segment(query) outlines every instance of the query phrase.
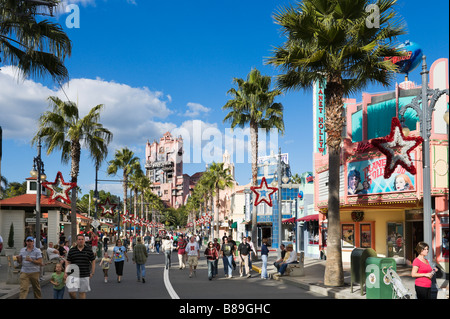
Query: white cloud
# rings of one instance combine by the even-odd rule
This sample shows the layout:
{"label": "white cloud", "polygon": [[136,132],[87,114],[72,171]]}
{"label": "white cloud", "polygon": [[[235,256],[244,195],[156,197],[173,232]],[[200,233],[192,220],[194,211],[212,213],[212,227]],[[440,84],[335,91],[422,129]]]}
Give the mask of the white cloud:
{"label": "white cloud", "polygon": [[193,118],[200,116],[200,113],[206,113],[210,112],[211,109],[204,106],[198,103],[189,102],[190,103],[187,103],[188,110],[182,115]]}
{"label": "white cloud", "polygon": [[[147,139],[159,138],[162,134],[175,128],[175,124],[170,122],[156,120],[167,118],[172,112],[167,105],[170,99],[161,92],[154,92],[145,87],[138,88],[110,81],[98,79],[74,79],[62,87],[70,100],[78,103],[81,117],[97,104],[105,104],[101,114],[100,122],[114,134],[114,139],[110,146],[111,149],[127,146],[144,145]],[[52,89],[31,80],[18,80],[15,76],[15,68],[7,66],[0,71],[0,120],[4,133],[4,138],[20,140],[29,142],[36,132],[38,119],[40,115],[48,109],[48,96],[55,95],[66,101],[66,96],[62,90]]]}

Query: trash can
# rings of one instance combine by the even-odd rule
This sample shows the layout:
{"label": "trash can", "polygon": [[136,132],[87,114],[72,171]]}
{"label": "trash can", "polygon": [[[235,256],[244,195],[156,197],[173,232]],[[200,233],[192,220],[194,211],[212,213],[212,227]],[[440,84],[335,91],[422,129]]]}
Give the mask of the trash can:
{"label": "trash can", "polygon": [[393,291],[393,287],[388,276],[386,275],[387,271],[391,266],[394,271],[396,271],[396,261],[392,258],[386,258],[370,257],[366,259],[366,267],[365,271],[366,279],[366,299],[393,299],[394,295]]}
{"label": "trash can", "polygon": [[366,266],[366,259],[370,257],[376,257],[377,255],[376,251],[370,248],[355,248],[351,254],[351,291],[353,294],[353,287],[354,283],[359,283],[361,292],[361,297],[364,292],[364,286],[366,278],[365,272]]}

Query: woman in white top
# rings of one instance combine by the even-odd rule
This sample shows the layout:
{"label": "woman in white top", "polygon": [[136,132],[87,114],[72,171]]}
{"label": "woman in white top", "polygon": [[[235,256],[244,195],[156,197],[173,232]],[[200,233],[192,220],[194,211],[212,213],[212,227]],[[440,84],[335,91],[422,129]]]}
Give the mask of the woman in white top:
{"label": "woman in white top", "polygon": [[164,252],[165,256],[165,264],[167,270],[170,266],[171,268],[171,255],[173,248],[173,242],[168,235],[162,241],[162,251]]}

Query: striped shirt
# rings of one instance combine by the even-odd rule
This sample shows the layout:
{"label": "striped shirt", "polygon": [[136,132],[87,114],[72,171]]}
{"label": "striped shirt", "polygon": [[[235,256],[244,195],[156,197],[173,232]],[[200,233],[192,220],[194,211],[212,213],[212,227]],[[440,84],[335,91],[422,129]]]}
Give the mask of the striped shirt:
{"label": "striped shirt", "polygon": [[91,262],[95,260],[94,254],[91,248],[86,246],[80,251],[77,246],[70,248],[68,254],[67,259],[70,263],[78,266],[80,273],[80,277],[89,277],[91,269]]}

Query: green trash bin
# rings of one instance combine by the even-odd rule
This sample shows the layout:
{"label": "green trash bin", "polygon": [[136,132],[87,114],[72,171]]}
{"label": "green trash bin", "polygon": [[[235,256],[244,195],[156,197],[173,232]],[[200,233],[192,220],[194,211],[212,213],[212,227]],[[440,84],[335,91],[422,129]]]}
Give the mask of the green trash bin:
{"label": "green trash bin", "polygon": [[386,276],[387,271],[391,266],[394,271],[396,271],[396,261],[392,258],[388,258],[370,257],[366,259],[366,267],[365,271],[366,277],[366,299],[393,299],[394,295],[393,291],[393,287],[389,280],[389,277]]}

